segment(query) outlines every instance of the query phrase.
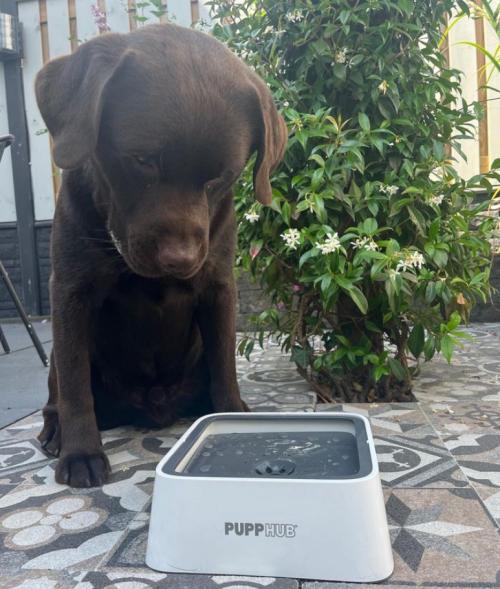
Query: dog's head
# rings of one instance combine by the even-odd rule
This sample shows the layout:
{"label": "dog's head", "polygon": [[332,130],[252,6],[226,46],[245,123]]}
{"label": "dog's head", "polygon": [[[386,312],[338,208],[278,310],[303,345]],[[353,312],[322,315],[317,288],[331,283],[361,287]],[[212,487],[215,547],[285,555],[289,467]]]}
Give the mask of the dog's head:
{"label": "dog's head", "polygon": [[105,214],[108,230],[129,266],[139,274],[153,277],[167,274],[180,278],[189,278],[198,272],[207,257],[211,227],[216,223],[218,206],[227,200],[230,189],[253,152],[257,152],[254,174],[255,198],[268,205],[271,198],[270,174],[282,158],[287,138],[286,124],[276,110],[266,85],[238,59],[217,41],[206,35],[171,25],[148,26],[129,35],[108,34],[83,44],[74,54],[51,61],[39,73],[36,83],[38,105],[52,137],[55,164],[64,169],[79,168],[88,163],[98,178],[97,205]]}

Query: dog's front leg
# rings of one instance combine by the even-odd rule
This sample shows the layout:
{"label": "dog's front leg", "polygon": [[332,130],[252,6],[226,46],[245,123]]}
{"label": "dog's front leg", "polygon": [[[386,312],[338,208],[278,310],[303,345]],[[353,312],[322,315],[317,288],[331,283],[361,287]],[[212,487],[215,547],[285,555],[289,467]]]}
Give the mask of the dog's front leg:
{"label": "dog's front leg", "polygon": [[54,347],[54,356],[57,374],[57,410],[60,432],[60,446],[59,459],[56,468],[56,481],[74,487],[89,487],[102,485],[107,480],[110,470],[109,462],[103,451],[95,416],[90,374],[90,345],[91,303],[88,289],[69,287],[54,280],[51,283]]}
{"label": "dog's front leg", "polygon": [[198,310],[198,320],[203,341],[204,348],[208,361],[210,376],[210,394],[215,411],[220,412],[248,411],[248,407],[241,399],[236,374],[235,348],[236,344],[235,310],[236,304],[236,290],[234,282],[226,284],[215,285],[208,289],[200,303]]}

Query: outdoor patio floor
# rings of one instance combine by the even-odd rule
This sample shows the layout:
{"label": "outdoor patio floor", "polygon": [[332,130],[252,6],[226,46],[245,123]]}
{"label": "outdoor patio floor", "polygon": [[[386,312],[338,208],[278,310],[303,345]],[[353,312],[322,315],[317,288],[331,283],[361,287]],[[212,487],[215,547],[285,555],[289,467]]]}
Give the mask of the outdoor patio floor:
{"label": "outdoor patio floor", "polygon": [[[315,396],[274,343],[254,353],[251,363],[238,359],[239,380],[245,400],[256,411],[359,411],[370,418],[375,436],[395,560],[395,573],[384,584],[394,588],[418,586],[433,587],[500,588],[500,325],[482,324],[468,328],[474,338],[459,351],[450,367],[440,358],[424,366],[414,388],[419,402],[399,404],[315,405]],[[281,589],[360,589],[369,585],[316,582],[292,579],[163,574],[147,569],[144,564],[150,502],[155,465],[187,427],[185,421],[165,430],[116,429],[103,433],[103,443],[114,470],[109,484],[100,489],[73,490],[54,482],[54,461],[43,455],[35,438],[42,424],[39,411],[0,430],[0,585],[2,589],[110,588],[139,589],[150,587],[178,589],[254,588]],[[26,397],[26,375],[33,374],[32,399],[45,398],[45,370],[34,366],[39,362],[34,350],[19,344],[11,356],[0,356],[0,386],[2,396],[22,397],[18,410],[27,412],[39,406]],[[17,386],[14,371],[23,378],[21,394],[4,388]]]}

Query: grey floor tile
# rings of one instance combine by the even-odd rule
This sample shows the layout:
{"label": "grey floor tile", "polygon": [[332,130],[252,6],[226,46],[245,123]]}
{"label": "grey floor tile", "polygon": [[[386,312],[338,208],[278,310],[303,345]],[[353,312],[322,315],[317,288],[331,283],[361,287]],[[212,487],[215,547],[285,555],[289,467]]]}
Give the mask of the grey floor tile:
{"label": "grey floor tile", "polygon": [[439,401],[422,405],[424,410],[434,428],[442,435],[454,435],[470,433],[497,433],[500,428],[500,402],[460,402],[451,403]]}
{"label": "grey floor tile", "polygon": [[[10,348],[12,352],[32,346],[32,341],[24,325],[20,322],[2,322],[0,319],[0,324],[8,342]],[[52,339],[51,323],[47,320],[38,320],[31,322],[41,342],[44,343],[50,342]],[[0,358],[4,353],[0,345]]]}
{"label": "grey floor tile", "polygon": [[[48,395],[47,386],[48,369],[42,365],[34,347],[4,355],[0,357],[0,428],[15,421],[24,415],[27,415],[40,408],[45,404]],[[46,348],[47,355],[50,350],[48,344]]]}
{"label": "grey floor tile", "polygon": [[104,587],[113,587],[127,589],[146,589],[150,588],[161,589],[286,589],[299,589],[299,582],[294,579],[248,577],[238,576],[181,574],[164,574],[142,568],[115,568],[108,571],[89,572],[75,589],[100,589]]}

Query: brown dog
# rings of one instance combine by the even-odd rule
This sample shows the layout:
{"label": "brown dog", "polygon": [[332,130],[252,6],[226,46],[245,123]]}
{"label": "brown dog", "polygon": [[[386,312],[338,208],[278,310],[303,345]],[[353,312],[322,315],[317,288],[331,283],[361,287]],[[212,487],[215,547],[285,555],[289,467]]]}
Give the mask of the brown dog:
{"label": "brown dog", "polygon": [[257,151],[253,182],[258,201],[268,204],[271,197],[269,174],[282,158],[287,139],[286,126],[276,110],[266,85],[224,46],[207,35],[172,25],[148,26],[127,35],[107,34],[83,44],[74,54],[49,62],[38,75],[35,89],[40,110],[52,137],[55,163],[65,170],[53,224],[51,293],[54,346],[49,378],[49,400],[44,409],[44,426],[39,438],[47,453],[59,456],[55,480],[78,488],[104,484],[110,471],[98,430],[125,423],[170,425],[179,415],[247,410],[239,395],[235,366],[235,287],[233,277],[235,222],[231,188],[253,151]]}

